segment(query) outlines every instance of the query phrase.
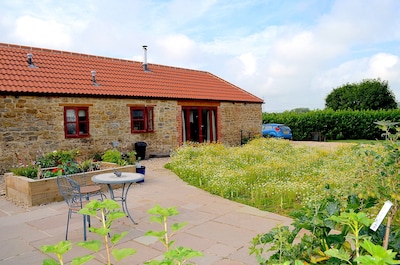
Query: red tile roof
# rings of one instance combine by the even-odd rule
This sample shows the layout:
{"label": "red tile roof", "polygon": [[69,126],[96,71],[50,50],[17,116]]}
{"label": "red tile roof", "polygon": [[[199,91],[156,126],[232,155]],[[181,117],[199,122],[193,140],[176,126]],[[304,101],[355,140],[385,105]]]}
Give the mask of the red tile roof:
{"label": "red tile roof", "polygon": [[[110,58],[53,50],[20,46],[0,43],[0,92],[19,93],[28,93],[78,95],[119,96],[177,99],[210,100],[263,103],[263,100],[240,88],[208,72],[153,64],[149,64],[149,72],[144,71],[142,62]],[[32,60],[36,68],[28,67],[27,53],[33,54]],[[96,80],[99,86],[93,85],[91,74],[92,69],[96,71]]]}

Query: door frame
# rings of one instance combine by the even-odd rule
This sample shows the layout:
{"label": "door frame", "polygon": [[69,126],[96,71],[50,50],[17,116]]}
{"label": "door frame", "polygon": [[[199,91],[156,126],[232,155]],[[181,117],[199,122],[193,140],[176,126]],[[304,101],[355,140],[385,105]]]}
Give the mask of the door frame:
{"label": "door frame", "polygon": [[[219,116],[218,109],[219,111],[220,102],[205,102],[183,101],[179,101],[177,105],[180,105],[180,123],[181,130],[180,135],[181,143],[188,141],[195,141],[200,143],[205,142],[214,142],[218,141],[219,121]],[[194,116],[196,110],[198,115],[197,120],[193,119],[193,122],[197,121],[196,122],[197,135],[194,140],[190,135],[192,132],[190,126],[190,113],[192,112]],[[205,131],[203,130],[205,125]],[[203,113],[205,111],[208,113]]]}

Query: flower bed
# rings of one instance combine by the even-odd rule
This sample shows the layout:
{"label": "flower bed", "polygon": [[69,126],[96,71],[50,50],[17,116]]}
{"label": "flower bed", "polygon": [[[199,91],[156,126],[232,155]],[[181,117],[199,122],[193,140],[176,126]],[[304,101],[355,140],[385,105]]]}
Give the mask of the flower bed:
{"label": "flower bed", "polygon": [[[26,206],[34,206],[63,200],[57,185],[57,177],[66,174],[80,183],[93,184],[91,177],[96,174],[106,173],[111,172],[115,169],[122,172],[136,172],[135,159],[136,151],[131,151],[127,153],[122,153],[115,148],[113,148],[105,151],[103,155],[97,153],[90,157],[79,157],[80,153],[79,150],[58,150],[40,155],[40,156],[32,161],[29,157],[25,159],[21,159],[19,167],[12,168],[10,173],[5,173],[5,181],[6,195],[12,202]],[[104,192],[107,187],[103,187]]]}
{"label": "flower bed", "polygon": [[[6,196],[14,203],[19,205],[28,206],[40,205],[63,200],[57,185],[57,177],[38,179],[33,179],[21,176],[17,176],[12,173],[5,173],[5,178]],[[96,174],[106,173],[111,172],[115,169],[122,172],[136,172],[136,165],[131,165],[120,167],[116,164],[103,162],[101,168],[104,169],[70,175],[74,179],[76,179],[79,183],[85,175],[87,185],[93,184],[91,177]],[[103,188],[106,192],[107,188],[105,184]]]}

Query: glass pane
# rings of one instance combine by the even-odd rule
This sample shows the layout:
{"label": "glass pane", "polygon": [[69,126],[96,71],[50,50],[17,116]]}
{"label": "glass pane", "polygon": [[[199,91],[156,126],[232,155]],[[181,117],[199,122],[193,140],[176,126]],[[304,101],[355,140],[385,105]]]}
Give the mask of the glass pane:
{"label": "glass pane", "polygon": [[144,119],[144,111],[142,110],[133,110],[132,113],[133,119]]}
{"label": "glass pane", "polygon": [[210,139],[209,122],[210,124],[209,117],[209,112],[207,109],[203,109],[202,112],[202,122],[201,129],[203,140],[203,142],[208,142]]}
{"label": "glass pane", "polygon": [[85,123],[79,123],[79,134],[87,134],[87,124]]}
{"label": "glass pane", "polygon": [[153,125],[150,121],[148,124],[148,131],[153,131]]}
{"label": "glass pane", "polygon": [[76,134],[76,124],[72,123],[68,124],[67,125],[67,134]]}
{"label": "glass pane", "polygon": [[212,111],[212,121],[211,125],[212,129],[212,136],[213,136],[212,140],[215,141],[217,140],[216,129],[216,120],[215,116],[216,114],[215,112],[217,111],[213,110]]}
{"label": "glass pane", "polygon": [[148,131],[152,131],[153,129],[153,111],[152,109],[148,109],[148,120],[147,118],[148,122],[147,120],[148,124],[147,125]]}
{"label": "glass pane", "polygon": [[189,127],[190,133],[190,139],[187,140],[190,140],[188,141],[199,142],[199,134],[200,136],[199,129],[199,114],[198,110],[190,110],[190,129]]}
{"label": "glass pane", "polygon": [[86,111],[84,110],[79,110],[78,114],[79,120],[82,120],[82,117],[84,121],[86,118]]}
{"label": "glass pane", "polygon": [[66,116],[67,122],[75,122],[76,120],[76,114],[75,110],[71,109],[68,109],[66,112]]}
{"label": "glass pane", "polygon": [[183,142],[186,142],[187,141],[186,130],[187,132],[186,128],[187,124],[186,123],[186,111],[184,110],[182,110],[182,130]]}
{"label": "glass pane", "polygon": [[134,121],[133,127],[134,125],[134,130],[144,130],[144,122],[142,121]]}

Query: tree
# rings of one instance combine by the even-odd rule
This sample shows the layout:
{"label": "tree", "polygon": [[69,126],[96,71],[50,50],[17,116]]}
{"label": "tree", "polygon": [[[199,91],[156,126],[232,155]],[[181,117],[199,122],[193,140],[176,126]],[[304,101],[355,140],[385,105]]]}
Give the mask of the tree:
{"label": "tree", "polygon": [[297,108],[290,110],[290,112],[299,113],[299,114],[301,113],[305,113],[310,112],[310,109],[308,108]]}
{"label": "tree", "polygon": [[325,99],[325,106],[334,110],[368,110],[391,109],[396,109],[398,106],[394,94],[390,89],[387,81],[382,81],[379,79],[365,79],[358,83],[346,84],[333,90]]}

